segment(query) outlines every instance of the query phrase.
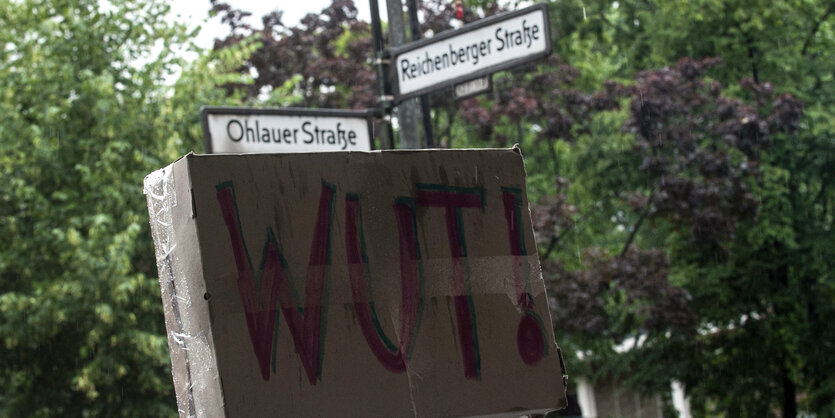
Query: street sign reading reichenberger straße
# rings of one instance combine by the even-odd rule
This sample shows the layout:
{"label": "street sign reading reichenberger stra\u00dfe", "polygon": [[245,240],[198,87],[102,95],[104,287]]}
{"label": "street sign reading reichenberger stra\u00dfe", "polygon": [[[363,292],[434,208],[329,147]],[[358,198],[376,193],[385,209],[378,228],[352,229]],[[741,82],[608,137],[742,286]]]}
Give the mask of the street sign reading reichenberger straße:
{"label": "street sign reading reichenberger stra\u00dfe", "polygon": [[445,32],[434,37],[407,44],[391,51],[393,71],[396,80],[394,94],[396,102],[478,77],[506,69],[547,56],[551,51],[550,28],[546,3],[542,3],[527,8],[483,19],[454,31]]}

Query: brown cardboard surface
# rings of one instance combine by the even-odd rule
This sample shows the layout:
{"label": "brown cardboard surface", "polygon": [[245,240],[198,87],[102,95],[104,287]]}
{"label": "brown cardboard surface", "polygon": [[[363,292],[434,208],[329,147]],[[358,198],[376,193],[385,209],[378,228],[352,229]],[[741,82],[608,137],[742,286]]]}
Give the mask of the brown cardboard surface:
{"label": "brown cardboard surface", "polygon": [[554,338],[527,206],[524,169],[518,149],[349,152],[305,154],[188,155],[145,179],[157,255],[178,405],[182,416],[466,416],[500,414],[515,416],[561,408],[565,403],[561,359]]}

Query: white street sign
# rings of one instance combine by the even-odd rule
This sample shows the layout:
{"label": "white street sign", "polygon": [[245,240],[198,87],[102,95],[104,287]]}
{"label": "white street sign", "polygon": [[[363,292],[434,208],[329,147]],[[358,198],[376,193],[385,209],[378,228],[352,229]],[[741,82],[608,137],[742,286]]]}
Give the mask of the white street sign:
{"label": "white street sign", "polygon": [[337,151],[370,151],[373,147],[371,125],[371,115],[369,111],[288,108],[280,109],[266,109],[227,107],[204,107],[202,111],[204,138],[207,153],[281,153]]}
{"label": "white street sign", "polygon": [[396,77],[395,102],[415,96],[541,58],[548,55],[551,49],[550,28],[546,3],[541,3],[534,6],[481,20],[454,31],[446,32],[434,37],[411,43],[391,51],[393,70]]}

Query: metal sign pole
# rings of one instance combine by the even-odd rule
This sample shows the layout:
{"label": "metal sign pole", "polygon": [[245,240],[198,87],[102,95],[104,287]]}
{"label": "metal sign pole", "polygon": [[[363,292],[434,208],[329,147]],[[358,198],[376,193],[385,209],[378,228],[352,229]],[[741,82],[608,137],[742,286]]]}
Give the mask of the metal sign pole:
{"label": "metal sign pole", "polygon": [[394,149],[393,132],[391,121],[392,99],[390,85],[387,75],[384,59],[386,56],[383,40],[381,23],[378,4],[378,0],[369,0],[370,4],[371,23],[375,57],[374,62],[376,73],[379,106],[377,116],[379,119],[375,130],[379,138],[378,142],[381,149]]}
{"label": "metal sign pole", "polygon": [[[420,101],[423,124],[423,130],[425,142],[425,146],[428,148],[433,148],[434,146],[433,132],[431,120],[431,113],[430,98],[429,94],[420,95]],[[419,40],[422,36],[418,19],[418,11],[417,0],[406,0],[410,25],[412,40],[413,42]]]}
{"label": "metal sign pole", "polygon": [[[418,112],[420,112],[417,100],[401,100],[396,103],[399,128],[400,147],[406,149],[415,149],[423,147],[422,141],[419,134],[419,119]],[[403,0],[386,0],[387,7],[389,38],[389,43],[392,48],[406,44],[406,38],[405,23],[403,13]]]}

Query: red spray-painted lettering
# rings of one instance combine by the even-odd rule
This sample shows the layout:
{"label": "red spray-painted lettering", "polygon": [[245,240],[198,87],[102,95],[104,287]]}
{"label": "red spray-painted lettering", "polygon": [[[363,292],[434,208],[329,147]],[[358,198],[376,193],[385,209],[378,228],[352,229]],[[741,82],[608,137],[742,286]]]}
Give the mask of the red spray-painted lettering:
{"label": "red spray-painted lettering", "polygon": [[535,365],[548,353],[542,321],[533,309],[533,298],[530,291],[530,282],[526,279],[528,275],[523,273],[523,257],[527,255],[522,226],[522,193],[521,188],[502,188],[502,197],[506,222],[508,231],[510,249],[513,260],[513,272],[517,297],[517,303],[524,311],[517,330],[517,348],[524,363],[528,365]]}
{"label": "red spray-painted lettering", "polygon": [[324,334],[322,317],[325,304],[322,298],[324,292],[326,271],[329,263],[330,239],[330,227],[334,188],[323,182],[306,277],[305,299],[303,307],[293,301],[291,286],[286,276],[286,262],[283,258],[272,230],[268,229],[260,272],[261,295],[268,295],[267,300],[259,300],[255,287],[252,264],[242,235],[237,204],[232,183],[223,183],[217,187],[217,196],[231,240],[238,273],[238,289],[246,314],[247,325],[263,379],[269,380],[270,353],[273,347],[272,335],[276,330],[276,297],[288,324],[295,346],[310,383],[314,386],[321,378],[322,349]]}
{"label": "red spray-painted lettering", "polygon": [[366,341],[374,355],[387,370],[398,373],[406,371],[406,362],[411,350],[417,330],[417,324],[422,307],[422,299],[420,294],[419,263],[419,252],[415,230],[414,208],[406,202],[398,202],[393,207],[397,221],[400,245],[401,287],[402,296],[400,310],[400,325],[398,346],[393,345],[381,328],[373,302],[369,298],[370,281],[361,216],[359,196],[349,194],[346,198],[346,242],[349,276],[354,304],[361,330]]}
{"label": "red spray-painted lettering", "polygon": [[[359,195],[346,194],[345,242],[352,299],[362,333],[372,352],[385,369],[395,373],[404,373],[416,339],[423,307],[421,258],[416,231],[415,205],[444,209],[451,259],[455,309],[465,377],[469,379],[481,379],[481,364],[475,310],[472,294],[462,209],[485,207],[484,188],[465,188],[431,184],[418,184],[416,198],[397,198],[393,207],[398,229],[401,279],[400,319],[397,345],[382,331],[373,300],[368,294],[371,290]],[[327,292],[327,272],[330,265],[330,238],[335,188],[323,181],[312,241],[305,285],[304,305],[293,299],[293,290],[287,278],[287,265],[272,229],[267,227],[267,236],[259,269],[255,271],[243,236],[234,189],[231,181],[217,185],[217,196],[231,242],[238,275],[237,285],[246,316],[247,325],[262,378],[269,381],[271,352],[275,356],[275,337],[278,332],[278,308],[284,315],[296,349],[311,385],[316,385],[321,379],[327,301],[322,299]],[[517,345],[523,361],[530,366],[538,363],[547,353],[543,323],[533,309],[533,301],[523,268],[523,257],[527,255],[521,223],[522,215],[522,197],[520,188],[501,188],[508,230],[518,304],[524,311],[517,331]]]}
{"label": "red spray-painted lettering", "polygon": [[438,185],[418,185],[417,196],[417,204],[423,206],[445,208],[445,213],[448,239],[450,247],[455,297],[455,307],[461,348],[466,377],[470,379],[480,379],[481,371],[481,364],[475,312],[470,283],[470,271],[467,259],[467,248],[463,229],[462,208],[484,208],[483,188],[461,188]]}

